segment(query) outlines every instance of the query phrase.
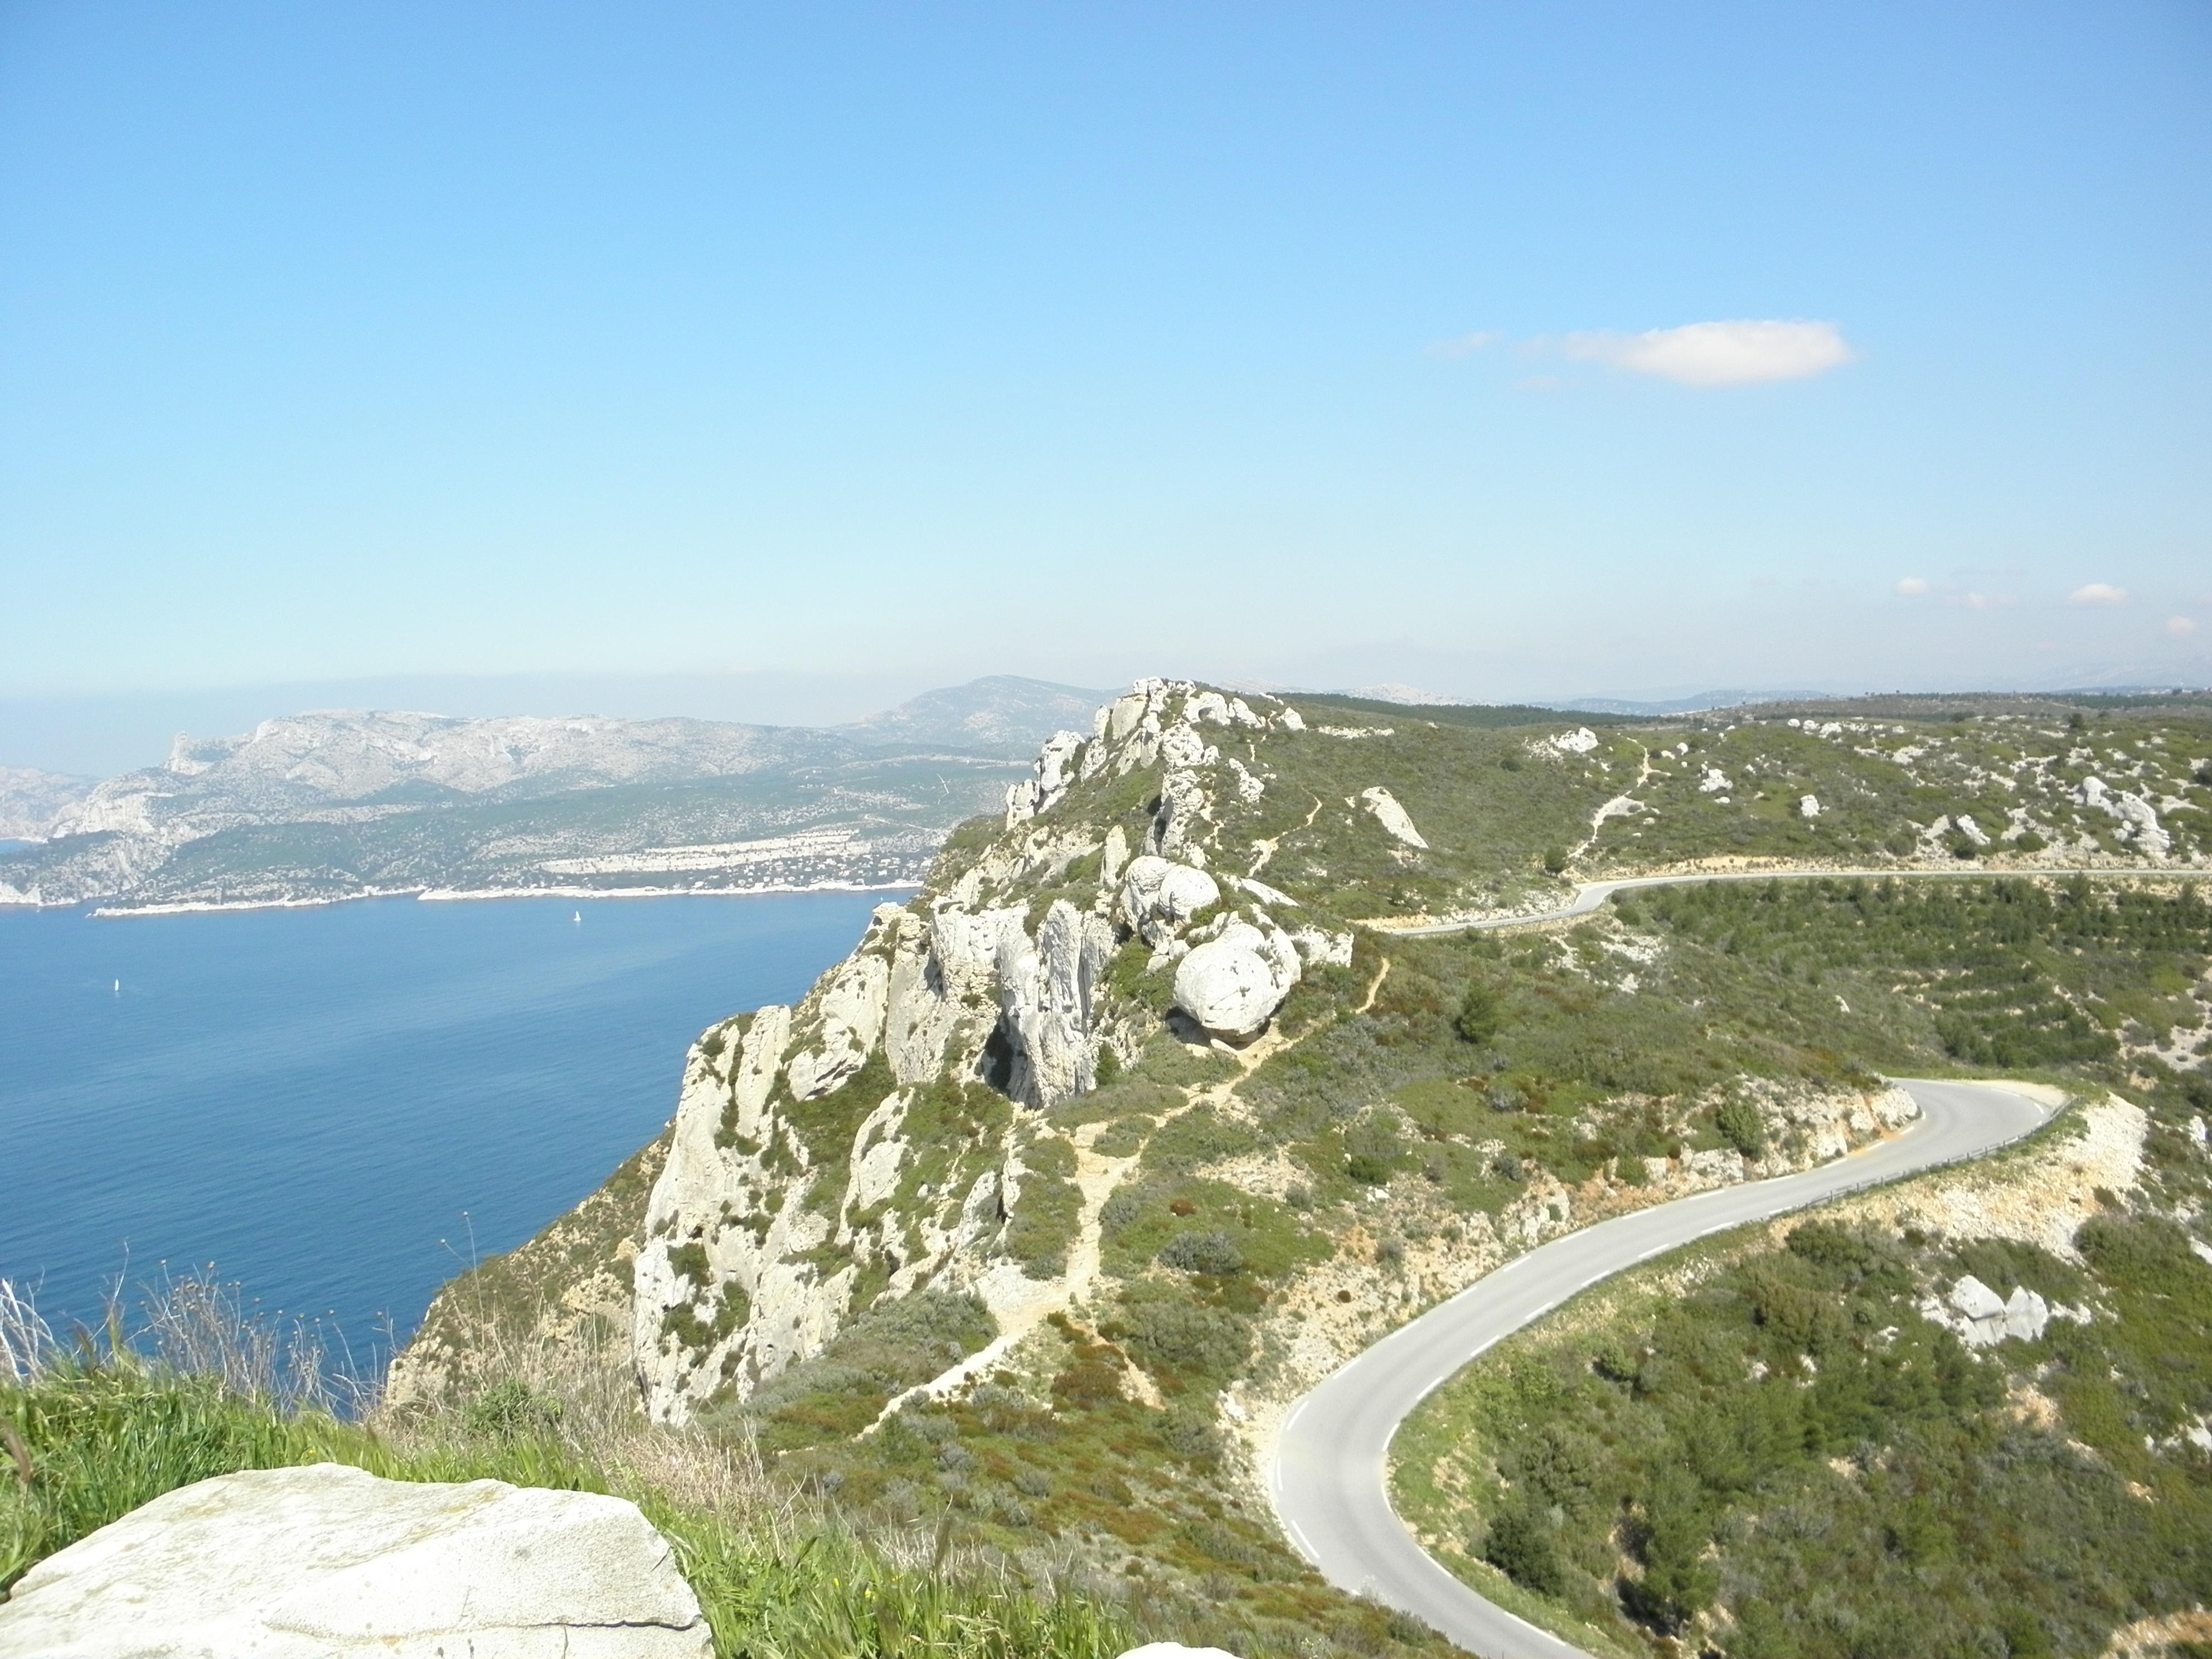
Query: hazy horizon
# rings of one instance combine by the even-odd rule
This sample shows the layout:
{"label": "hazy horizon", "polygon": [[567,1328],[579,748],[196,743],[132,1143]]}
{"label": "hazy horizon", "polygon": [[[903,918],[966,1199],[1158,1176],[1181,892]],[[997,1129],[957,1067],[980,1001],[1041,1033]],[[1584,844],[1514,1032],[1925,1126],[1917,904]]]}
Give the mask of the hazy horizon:
{"label": "hazy horizon", "polygon": [[917,13],[570,3],[540,10],[32,2],[0,21],[0,699],[11,708],[149,697],[222,711],[230,688],[400,683],[690,683],[705,706],[823,709],[1000,672],[1107,686],[1152,672],[1309,687],[1394,684],[1492,702],[1677,688],[1954,689],[2211,678],[2212,12],[2173,0],[2105,6],[1402,8]]}
{"label": "hazy horizon", "polygon": [[[926,692],[966,684],[889,672],[879,674],[397,676],[46,698],[0,698],[0,765],[102,778],[162,763],[177,734],[209,738],[241,734],[267,719],[319,710],[400,710],[471,718],[593,715],[629,720],[687,718],[775,726],[834,726],[852,724]],[[2003,693],[2175,685],[2212,688],[2212,665],[2199,661],[2191,678],[2129,679],[2125,665],[2090,668],[2076,678],[2019,684],[1941,684],[1879,685],[1684,684],[1589,688],[1576,691],[1482,697],[1405,682],[1269,683],[1265,690],[1364,694],[1394,701],[1424,699],[1557,706],[1602,700],[1659,704],[1724,693],[1764,697],[1797,694],[1850,696],[1883,691]],[[1037,676],[1017,677],[1109,696],[1129,680],[1086,687]]]}

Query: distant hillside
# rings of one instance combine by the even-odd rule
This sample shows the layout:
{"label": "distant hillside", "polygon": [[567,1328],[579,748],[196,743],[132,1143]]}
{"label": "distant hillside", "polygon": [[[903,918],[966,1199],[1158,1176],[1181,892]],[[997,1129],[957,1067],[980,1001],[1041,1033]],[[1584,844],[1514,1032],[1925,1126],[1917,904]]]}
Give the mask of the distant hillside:
{"label": "distant hillside", "polygon": [[1087,730],[1094,709],[1115,695],[1109,691],[1082,689],[1012,676],[994,676],[958,686],[922,693],[894,708],[836,730],[860,743],[904,746],[939,744],[968,751],[996,753],[1026,759],[1056,730]]}
{"label": "distant hillside", "polygon": [[382,711],[319,711],[264,721],[250,732],[213,739],[179,737],[167,763],[88,787],[21,786],[21,835],[48,836],[44,845],[0,857],[0,902],[194,905],[313,902],[391,891],[558,892],[743,890],[915,882],[952,823],[998,805],[1039,744],[1060,726],[1088,720],[1092,694],[1001,678],[929,693],[860,726],[838,731],[685,720],[469,718]]}
{"label": "distant hillside", "polygon": [[[1394,715],[1432,723],[1480,728],[1497,728],[1557,725],[1565,718],[1562,709],[1528,704],[1475,704],[1428,701],[1409,702],[1352,694],[1300,694],[1297,700],[1302,705],[1376,715]],[[1622,725],[1637,717],[1627,714],[1589,714],[1578,709],[1574,712],[1589,723],[1601,726]]]}
{"label": "distant hillside", "polygon": [[46,835],[55,821],[82,800],[96,787],[97,780],[27,768],[0,767],[0,838],[38,838]]}

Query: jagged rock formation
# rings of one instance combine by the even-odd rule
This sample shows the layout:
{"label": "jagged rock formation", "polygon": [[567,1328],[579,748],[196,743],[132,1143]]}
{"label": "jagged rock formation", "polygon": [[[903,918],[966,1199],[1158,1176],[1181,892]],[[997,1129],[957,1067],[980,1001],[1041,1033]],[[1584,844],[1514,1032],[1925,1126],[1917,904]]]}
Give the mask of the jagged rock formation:
{"label": "jagged rock formation", "polygon": [[2100,778],[2093,775],[2084,780],[2075,793],[2079,804],[2103,812],[2121,822],[2120,837],[2144,853],[2163,859],[2172,852],[2172,836],[2161,826],[2156,811],[2150,802],[2133,792],[2110,789]]}
{"label": "jagged rock formation", "polygon": [[[1200,727],[1256,733],[1291,729],[1286,714],[1188,684],[1150,680],[1097,712],[1090,738],[1063,732],[1048,739],[1030,776],[1009,789],[1002,834],[962,870],[908,904],[879,906],[866,938],[796,1009],[769,1007],[709,1031],[690,1053],[667,1161],[653,1190],[634,1277],[633,1349],[650,1415],[682,1423],[715,1399],[739,1398],[825,1346],[860,1303],[922,1287],[968,1291],[1005,1278],[1008,1222],[1030,1171],[1018,1133],[953,1148],[915,1146],[904,1126],[919,1097],[944,1079],[988,1079],[1013,1103],[1045,1109],[1094,1088],[1103,1053],[1121,1064],[1158,1028],[1164,1009],[1109,1008],[1103,982],[1118,951],[1132,943],[1158,972],[1174,963],[1172,1003],[1203,1033],[1247,1042],[1263,1030],[1301,974],[1301,949],[1322,960],[1349,961],[1351,936],[1310,928],[1294,939],[1268,913],[1296,902],[1263,882],[1237,877],[1234,903],[1204,865],[1216,855],[1219,797],[1249,801],[1266,780],[1245,761],[1231,769]],[[1060,820],[1056,809],[1079,781],[1126,778],[1157,764],[1160,783],[1134,859],[1124,825]],[[1054,877],[1049,900],[1003,901]]]}
{"label": "jagged rock formation", "polygon": [[708,1659],[714,1648],[699,1604],[663,1539],[630,1502],[603,1494],[514,1486],[494,1480],[449,1484],[384,1480],[352,1467],[326,1464],[226,1474],[169,1492],[33,1566],[0,1608],[0,1655],[23,1659],[133,1659],[186,1655],[374,1655],[422,1659],[461,1652],[583,1659]]}

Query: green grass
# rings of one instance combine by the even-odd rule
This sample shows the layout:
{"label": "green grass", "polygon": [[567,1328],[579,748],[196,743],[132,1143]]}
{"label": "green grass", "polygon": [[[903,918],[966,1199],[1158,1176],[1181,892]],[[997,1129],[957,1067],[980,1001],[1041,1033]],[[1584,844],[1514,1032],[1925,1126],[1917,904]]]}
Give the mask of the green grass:
{"label": "green grass", "polygon": [[314,1410],[289,1413],[230,1394],[211,1376],[163,1374],[142,1365],[112,1361],[63,1364],[29,1386],[0,1385],[0,1417],[25,1450],[31,1476],[0,1480],[0,1587],[10,1585],[33,1563],[170,1490],[222,1474],[323,1462],[349,1463],[387,1478],[442,1481],[495,1477],[524,1485],[604,1492],[605,1484],[556,1446],[540,1440],[490,1437],[480,1445],[402,1452],[356,1425]]}
{"label": "green grass", "polygon": [[[317,1411],[292,1412],[227,1393],[215,1377],[168,1373],[112,1357],[104,1364],[62,1363],[26,1386],[0,1385],[0,1417],[22,1462],[0,1481],[0,1590],[13,1584],[33,1564],[166,1492],[225,1473],[325,1462],[347,1463],[389,1479],[419,1481],[505,1480],[519,1485],[606,1492],[619,1485],[544,1432],[548,1408],[513,1409],[514,1400],[447,1421],[443,1442],[414,1434],[401,1444]],[[960,1659],[1109,1659],[1138,1639],[1126,1613],[1110,1601],[1061,1586],[1036,1589],[964,1551],[947,1562],[948,1531],[927,1565],[899,1561],[831,1523],[793,1540],[758,1519],[702,1512],[650,1491],[628,1490],[672,1544],[726,1659],[823,1659],[927,1653]]]}

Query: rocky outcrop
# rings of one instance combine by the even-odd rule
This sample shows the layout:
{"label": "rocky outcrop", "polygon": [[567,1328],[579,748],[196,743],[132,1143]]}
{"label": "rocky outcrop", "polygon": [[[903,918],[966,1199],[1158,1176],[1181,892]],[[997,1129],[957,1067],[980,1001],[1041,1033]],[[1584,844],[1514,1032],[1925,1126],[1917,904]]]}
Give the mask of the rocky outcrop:
{"label": "rocky outcrop", "polygon": [[1085,741],[1079,733],[1064,731],[1054,734],[1044,745],[1036,762],[1033,776],[1009,787],[1006,797],[1006,824],[1009,829],[1048,810],[1060,799],[1075,779],[1071,764]]}
{"label": "rocky outcrop", "polygon": [[801,1102],[817,1099],[837,1089],[857,1073],[876,1045],[884,1024],[890,972],[890,963],[879,954],[857,954],[834,969],[817,992],[819,1026],[813,1043],[792,1057],[787,1067],[792,1097]]}
{"label": "rocky outcrop", "polygon": [[2075,793],[2078,804],[2103,812],[2121,822],[2120,838],[2132,842],[2138,850],[2161,859],[2172,852],[2172,836],[2160,824],[2155,809],[2145,798],[2130,792],[2112,790],[2096,776],[2086,778]]}
{"label": "rocky outcrop", "polygon": [[[1348,963],[1352,936],[1308,927],[1297,940],[1267,919],[1266,905],[1297,908],[1291,896],[1249,877],[1215,878],[1200,866],[1213,833],[1213,787],[1237,776],[1203,732],[1249,733],[1290,726],[1290,710],[1262,714],[1244,699],[1167,681],[1146,681],[1097,712],[1090,738],[1057,733],[1009,801],[1005,830],[938,889],[904,905],[879,906],[861,944],[794,1008],[770,1007],[708,1032],[689,1057],[666,1160],[652,1190],[632,1274],[631,1346],[648,1413],[658,1423],[684,1423],[713,1401],[747,1398],[757,1386],[819,1352],[860,1307],[927,1285],[998,1295],[1018,1267],[1000,1255],[1025,1176],[1014,1138],[994,1137],[952,1149],[915,1147],[905,1127],[918,1092],[946,1079],[989,1084],[1021,1106],[1045,1109],[1095,1087],[1102,1050],[1118,1042],[1126,1059],[1159,1024],[1157,1002],[1109,1030],[1104,988],[1109,964],[1125,937],[1152,947],[1156,971],[1179,957],[1176,1002],[1208,1032],[1241,1042],[1263,1028],[1299,975],[1302,957]],[[1160,767],[1159,799],[1135,858],[1123,828],[1064,822],[1060,805],[1079,781]],[[1096,859],[1097,878],[1066,879],[1079,861]],[[1031,896],[1040,884],[1056,893],[1040,908]]]}
{"label": "rocky outcrop", "polygon": [[181,1659],[181,1656],[417,1658],[474,1653],[538,1659],[708,1659],[714,1649],[698,1602],[663,1539],[630,1502],[599,1493],[516,1487],[493,1480],[448,1485],[385,1480],[355,1468],[330,1464],[226,1474],[168,1492],[33,1565],[0,1607],[0,1656],[26,1659]]}
{"label": "rocky outcrop", "polygon": [[1299,953],[1291,936],[1279,928],[1263,929],[1242,922],[1233,922],[1217,937],[1194,946],[1176,967],[1174,991],[1176,1006],[1208,1033],[1233,1041],[1244,1041],[1259,1034],[1301,976]]}
{"label": "rocky outcrop", "polygon": [[2002,1298],[1980,1279],[1970,1274],[1960,1278],[1941,1302],[1930,1297],[1920,1305],[1923,1316],[1954,1331],[1967,1347],[1991,1347],[2007,1340],[2040,1340],[2053,1313],[2043,1296],[2022,1287],[2015,1287],[2009,1298]]}
{"label": "rocky outcrop", "polygon": [[1156,950],[1164,946],[1198,914],[1218,902],[1221,888],[1206,872],[1150,854],[1133,859],[1123,877],[1119,898],[1119,915],[1126,925]]}
{"label": "rocky outcrop", "polygon": [[632,1348],[648,1414],[656,1422],[681,1423],[725,1389],[738,1395],[826,1344],[847,1311],[852,1271],[823,1274],[806,1257],[832,1231],[830,1220],[805,1203],[817,1180],[807,1146],[781,1121],[776,1089],[791,1023],[790,1010],[771,1006],[742,1028],[734,1024],[708,1034],[690,1054],[666,1162],[648,1200],[645,1242],[634,1265]]}
{"label": "rocky outcrop", "polygon": [[1533,751],[1561,757],[1586,755],[1595,750],[1601,741],[1589,727],[1578,727],[1572,731],[1538,740],[1530,745]]}
{"label": "rocky outcrop", "polygon": [[1103,916],[1079,913],[1065,899],[1052,903],[1032,945],[1018,929],[1001,935],[997,966],[1005,1028],[1014,1052],[1014,1065],[1006,1086],[1010,1096],[1026,1103],[1048,1107],[1093,1087],[1097,1042],[1091,1024],[1097,982],[1115,945],[1112,927]]}
{"label": "rocky outcrop", "polygon": [[1387,789],[1375,786],[1361,792],[1359,799],[1383,829],[1396,840],[1411,848],[1425,850],[1429,844],[1419,832],[1408,813]]}

